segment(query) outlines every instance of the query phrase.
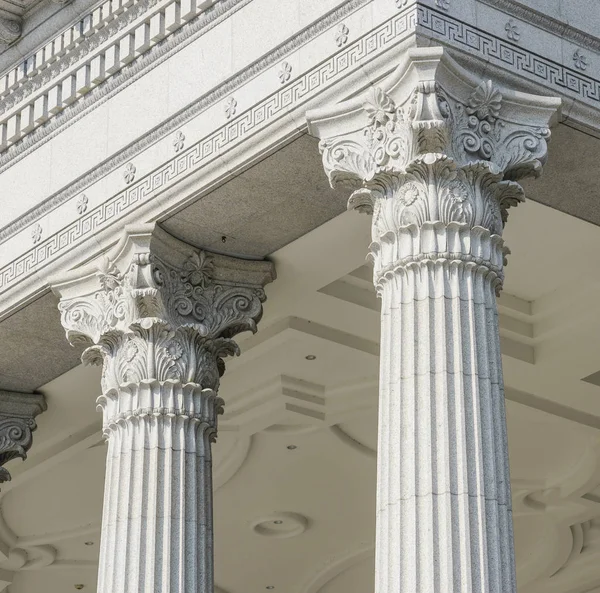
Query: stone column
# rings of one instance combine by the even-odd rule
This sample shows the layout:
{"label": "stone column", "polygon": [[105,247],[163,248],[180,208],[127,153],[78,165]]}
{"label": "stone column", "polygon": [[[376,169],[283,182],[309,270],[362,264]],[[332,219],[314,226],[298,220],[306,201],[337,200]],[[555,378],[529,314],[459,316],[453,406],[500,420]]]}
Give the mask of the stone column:
{"label": "stone column", "polygon": [[447,51],[436,47],[410,50],[394,73],[365,97],[309,113],[310,131],[321,139],[324,166],[332,185],[343,183],[353,189],[348,207],[373,215],[370,257],[374,265],[374,284],[382,300],[376,546],[376,593],[512,593],[516,591],[506,422],[496,298],[502,286],[507,249],[501,236],[508,209],[524,199],[518,178],[538,175],[546,156],[549,123],[561,103],[557,100],[499,89],[492,81],[475,79],[448,56]]}
{"label": "stone column", "polygon": [[11,480],[11,476],[8,470],[2,466],[6,463],[17,458],[25,459],[33,441],[33,433],[37,427],[35,418],[47,408],[44,396],[40,394],[33,394],[14,392],[0,391],[0,484]]}
{"label": "stone column", "polygon": [[213,553],[211,445],[217,434],[217,415],[222,412],[223,401],[217,394],[225,357],[240,353],[233,337],[244,330],[256,331],[265,298],[263,287],[275,277],[270,262],[246,261],[196,250],[156,228],[126,228],[125,237],[109,260],[105,260],[100,270],[78,273],[53,285],[60,298],[61,319],[71,343],[83,342],[88,346],[82,357],[84,362],[102,365],[102,395],[97,399],[104,417],[104,432],[108,448],[99,571],[98,593],[213,593]]}

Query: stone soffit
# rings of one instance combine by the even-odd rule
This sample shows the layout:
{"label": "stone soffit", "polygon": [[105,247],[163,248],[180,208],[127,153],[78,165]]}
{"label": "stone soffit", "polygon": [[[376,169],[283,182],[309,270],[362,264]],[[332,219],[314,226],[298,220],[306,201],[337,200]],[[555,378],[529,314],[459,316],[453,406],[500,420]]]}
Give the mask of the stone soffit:
{"label": "stone soffit", "polygon": [[[470,25],[460,5],[447,0],[426,2],[388,1],[377,26],[355,39],[349,25],[371,8],[369,0],[349,0],[253,64],[119,152],[0,231],[6,257],[0,258],[0,295],[21,284],[21,289],[32,293],[43,286],[37,274],[66,254],[102,233],[108,238],[112,226],[135,214],[154,220],[168,210],[183,207],[190,196],[172,190],[180,181],[202,173],[213,185],[253,158],[258,158],[279,142],[305,129],[304,110],[323,101],[337,100],[386,74],[410,39],[430,40],[454,48],[456,58],[468,61],[479,74],[501,79],[516,78],[516,86],[563,96],[563,122],[592,131],[600,103],[600,55],[587,43],[585,59],[553,60],[545,57],[540,40],[533,34],[525,38],[511,25],[502,26],[507,12],[492,12],[476,26]],[[208,26],[212,26],[249,0],[219,0],[193,4],[195,13],[173,30],[142,46],[108,78],[76,95],[56,112],[61,117],[47,117],[43,126],[28,128],[20,126],[36,108],[29,100],[39,95],[26,93],[35,77],[51,75],[41,90],[46,106],[54,84],[50,67],[17,81],[15,74],[7,73],[22,92],[22,101],[5,109],[5,122],[19,136],[0,158],[0,173],[60,132],[62,125],[71,124],[141,75]],[[83,64],[96,50],[105,51],[115,41],[108,26],[99,27],[103,13],[92,12],[89,40],[63,47],[65,63],[69,81],[74,84]],[[152,19],[159,13],[164,17],[171,3],[151,1],[137,3],[135,16],[125,8],[119,17],[130,31],[150,32]],[[311,64],[299,66],[298,53],[316,44],[325,36],[332,37],[331,49],[313,51]],[[547,23],[537,27],[533,10],[521,17],[534,19],[526,27],[559,38]],[[227,153],[231,156],[228,169],[218,171],[218,160]],[[250,105],[237,104],[243,93],[259,99]],[[91,43],[104,29],[103,45]],[[92,61],[86,61],[83,74],[91,74]],[[86,41],[90,53],[76,54]],[[19,90],[8,93],[18,99]],[[162,194],[161,203],[151,199]],[[103,192],[96,188],[102,179]],[[163,154],[172,154],[165,162]]]}

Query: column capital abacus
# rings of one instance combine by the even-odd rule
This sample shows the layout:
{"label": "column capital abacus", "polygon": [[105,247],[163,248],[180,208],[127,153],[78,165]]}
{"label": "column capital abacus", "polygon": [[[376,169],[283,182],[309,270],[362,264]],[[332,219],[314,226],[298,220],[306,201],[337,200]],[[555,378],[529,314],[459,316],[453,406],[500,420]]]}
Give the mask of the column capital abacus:
{"label": "column capital abacus", "polygon": [[[456,259],[482,261],[502,279],[501,269],[506,252],[501,237],[510,207],[523,200],[523,190],[516,180],[539,175],[546,158],[551,125],[561,100],[498,88],[491,80],[477,78],[455,62],[442,47],[410,49],[394,72],[365,96],[357,97],[330,108],[318,109],[308,113],[309,131],[319,138],[324,167],[332,186],[343,184],[353,190],[347,207],[373,215],[371,255],[375,263],[375,280],[383,280],[390,270],[427,256],[437,259],[460,254]],[[475,235],[470,230],[480,228],[474,245],[466,246]]]}
{"label": "column capital abacus", "polygon": [[44,396],[40,394],[33,394],[14,392],[0,391],[0,483],[12,480],[11,476],[7,469],[3,467],[5,463],[17,458],[25,459],[33,441],[33,433],[37,427],[35,417],[47,409]]}
{"label": "column capital abacus", "polygon": [[82,343],[88,346],[82,356],[84,362],[103,365],[102,385],[104,394],[128,384],[169,381],[184,384],[193,383],[204,389],[217,390],[224,368],[223,357],[240,353],[233,337],[246,329],[254,332],[262,314],[262,304],[265,299],[264,286],[274,278],[274,268],[270,262],[243,260],[200,250],[178,240],[154,225],[127,226],[123,238],[110,257],[104,258],[99,266],[83,273],[78,272],[53,284],[53,289],[60,297],[61,320],[71,344]]}

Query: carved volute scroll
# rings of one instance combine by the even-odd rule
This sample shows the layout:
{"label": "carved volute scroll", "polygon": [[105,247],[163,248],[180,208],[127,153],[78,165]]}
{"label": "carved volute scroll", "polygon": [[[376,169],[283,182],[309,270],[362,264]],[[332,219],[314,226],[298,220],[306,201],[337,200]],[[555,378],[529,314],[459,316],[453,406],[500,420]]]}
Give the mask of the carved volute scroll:
{"label": "carved volute scroll", "polygon": [[274,268],[270,262],[241,260],[198,250],[172,237],[157,227],[127,227],[114,257],[106,259],[93,271],[57,282],[53,288],[60,296],[61,321],[71,344],[83,343],[87,346],[82,356],[83,362],[102,365],[102,389],[104,394],[118,393],[130,385],[157,381],[183,385],[193,384],[203,389],[218,390],[219,380],[224,371],[224,358],[240,353],[233,336],[247,330],[254,332],[262,314],[262,304],[265,299],[264,285],[274,279]]}
{"label": "carved volute scroll", "polygon": [[[546,159],[550,122],[560,104],[559,100],[499,89],[491,80],[477,80],[449,57],[446,49],[433,47],[408,50],[404,61],[383,85],[374,87],[367,97],[357,98],[330,109],[316,110],[308,114],[310,132],[322,139],[320,145],[325,170],[332,186],[344,184],[353,191],[347,206],[373,215],[371,253],[375,263],[375,278],[380,280],[403,259],[421,256],[423,251],[439,254],[464,251],[464,242],[471,229],[476,229],[483,239],[471,254],[476,259],[485,260],[498,274],[500,287],[505,252],[501,237],[509,208],[523,200],[523,190],[516,181],[524,177],[538,175]],[[424,247],[432,241],[437,245]]]}
{"label": "carved volute scroll", "polygon": [[40,394],[30,394],[0,391],[0,483],[10,481],[11,477],[9,471],[3,467],[5,463],[17,458],[25,459],[33,441],[33,433],[37,427],[35,419],[37,415],[46,410],[46,404],[44,396]]}
{"label": "carved volute scroll", "polygon": [[20,38],[22,31],[22,27],[20,21],[0,16],[0,43],[11,44]]}

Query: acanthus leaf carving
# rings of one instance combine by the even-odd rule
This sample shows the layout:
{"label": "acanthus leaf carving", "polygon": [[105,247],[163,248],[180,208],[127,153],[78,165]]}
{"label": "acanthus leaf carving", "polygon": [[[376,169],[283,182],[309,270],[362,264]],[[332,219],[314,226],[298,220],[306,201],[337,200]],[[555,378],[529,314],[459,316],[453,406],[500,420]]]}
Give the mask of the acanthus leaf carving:
{"label": "acanthus leaf carving", "polygon": [[[242,331],[255,331],[262,314],[262,304],[266,298],[263,285],[274,277],[272,267],[269,262],[247,262],[194,249],[176,242],[185,256],[178,255],[176,263],[146,245],[122,261],[102,261],[96,274],[97,288],[90,293],[62,298],[60,303],[61,319],[71,343],[85,342],[88,347],[81,358],[88,364],[100,364],[103,368],[102,387],[105,392],[126,384],[144,381],[174,381],[197,384],[203,388],[217,390],[224,367],[224,357],[239,354],[239,348],[232,338]],[[177,241],[163,232],[154,231],[172,243]]]}
{"label": "acanthus leaf carving", "polygon": [[[394,241],[401,229],[412,226],[418,229],[426,223],[460,224],[468,229],[483,228],[489,237],[501,236],[509,209],[523,200],[523,191],[516,181],[524,177],[538,175],[546,159],[550,119],[559,105],[558,100],[502,90],[491,80],[476,80],[450,58],[446,49],[432,47],[409,50],[408,59],[380,86],[375,86],[361,105],[358,99],[340,105],[338,110],[326,109],[307,114],[311,131],[319,137],[324,166],[332,185],[348,181],[353,191],[348,203],[349,208],[373,214],[372,231],[374,258],[398,258],[399,250],[381,248],[380,243]],[[498,241],[494,240],[495,261],[507,251]],[[393,262],[383,262],[379,268],[387,269]]]}
{"label": "acanthus leaf carving", "polygon": [[39,394],[28,394],[0,391],[0,483],[12,480],[8,470],[3,467],[5,463],[18,458],[25,460],[33,441],[33,433],[37,427],[35,417],[46,409],[45,398]]}

